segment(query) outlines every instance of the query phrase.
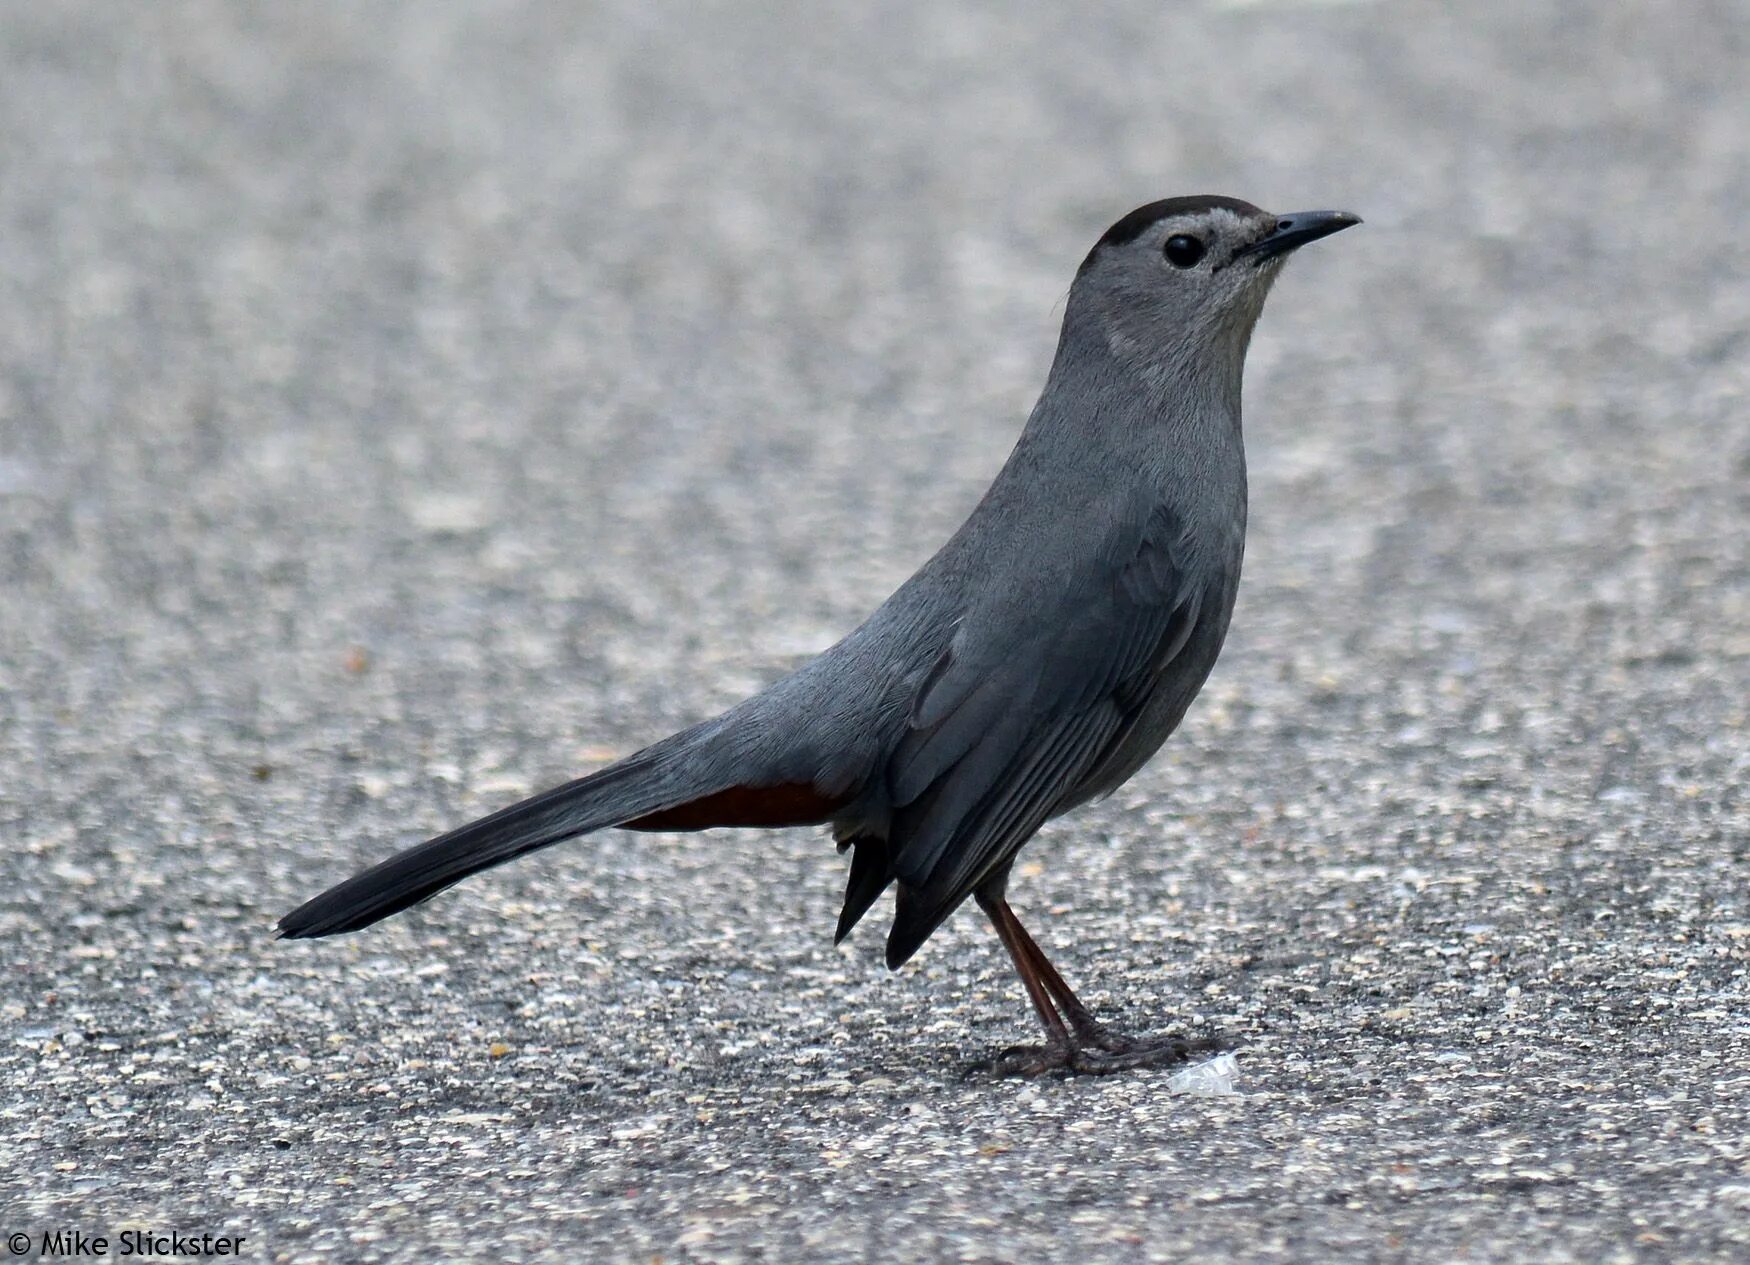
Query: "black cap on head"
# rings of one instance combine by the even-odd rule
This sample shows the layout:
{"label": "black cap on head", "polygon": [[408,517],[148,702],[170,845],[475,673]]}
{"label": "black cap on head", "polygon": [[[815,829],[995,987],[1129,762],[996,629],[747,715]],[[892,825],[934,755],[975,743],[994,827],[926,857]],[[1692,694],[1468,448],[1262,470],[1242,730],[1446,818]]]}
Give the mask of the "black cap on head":
{"label": "black cap on head", "polygon": [[1087,270],[1101,249],[1110,246],[1121,246],[1134,240],[1159,220],[1170,217],[1200,213],[1216,209],[1225,209],[1244,217],[1261,216],[1265,214],[1260,208],[1243,200],[1217,195],[1191,195],[1160,200],[1135,209],[1114,223],[1102,236],[1089,253],[1078,270],[1078,275]]}

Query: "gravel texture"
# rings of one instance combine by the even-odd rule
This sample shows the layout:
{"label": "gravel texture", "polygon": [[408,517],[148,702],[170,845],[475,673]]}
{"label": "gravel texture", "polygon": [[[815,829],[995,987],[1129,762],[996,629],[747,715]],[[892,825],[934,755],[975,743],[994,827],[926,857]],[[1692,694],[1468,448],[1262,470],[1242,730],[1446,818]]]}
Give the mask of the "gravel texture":
{"label": "gravel texture", "polygon": [[[259,3],[7,5],[0,29],[0,1234],[141,1229],[240,1234],[250,1260],[1599,1262],[1750,1259],[1750,369],[1749,6],[1743,3],[1192,3],[1173,5]],[[843,868],[819,832],[599,837],[494,873],[366,935],[308,945],[274,942],[271,919],[354,867],[718,710],[849,628],[945,538],[1001,461],[1040,385],[1072,268],[1110,220],[1154,196],[1202,191],[1363,213],[1367,226],[1306,251],[1280,282],[1253,347],[1247,397],[1255,508],[1247,577],[1225,659],[1179,736],[1114,798],[1048,828],[1023,857],[1016,904],[1093,1002],[1127,1025],[1226,1033],[1238,1053],[1241,1097],[1170,1096],[1162,1073],[1016,1084],[967,1076],[976,1060],[1031,1034],[1023,999],[989,931],[968,911],[894,976],[869,932],[830,947]]]}

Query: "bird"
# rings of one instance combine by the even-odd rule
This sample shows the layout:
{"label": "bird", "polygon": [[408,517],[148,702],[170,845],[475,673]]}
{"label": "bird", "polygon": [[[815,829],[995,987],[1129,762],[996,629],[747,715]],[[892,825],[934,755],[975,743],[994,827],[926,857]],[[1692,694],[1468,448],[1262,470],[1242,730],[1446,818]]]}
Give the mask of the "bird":
{"label": "bird", "polygon": [[553,844],[608,827],[650,831],[829,826],[840,853],[851,854],[834,944],[842,942],[890,887],[896,891],[884,960],[897,971],[970,896],[994,927],[1044,1031],[1043,1045],[1014,1047],[990,1061],[1002,1075],[1097,1074],[1179,1063],[1216,1043],[1173,1035],[1128,1037],[1101,1023],[1064,980],[1009,906],[1007,891],[1018,853],[1044,822],[1113,791],[1139,770],[1178,726],[1215,664],[1236,602],[1249,504],[1240,409],[1246,348],[1274,279],[1297,248],[1362,222],[1349,211],[1272,214],[1238,198],[1200,194],[1149,202],[1112,223],[1081,262],[1065,301],[1060,336],[1044,387],[1008,458],[962,527],[860,625],[818,656],[737,705],[597,770],[398,853],[311,899],[279,920],[280,937],[298,939],[356,931],[432,897],[465,877]]}

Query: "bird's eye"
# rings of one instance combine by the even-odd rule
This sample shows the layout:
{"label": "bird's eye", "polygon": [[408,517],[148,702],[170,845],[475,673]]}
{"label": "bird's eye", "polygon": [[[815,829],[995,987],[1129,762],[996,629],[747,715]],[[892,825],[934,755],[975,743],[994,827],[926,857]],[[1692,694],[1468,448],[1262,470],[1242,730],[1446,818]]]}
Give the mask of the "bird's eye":
{"label": "bird's eye", "polygon": [[1203,257],[1207,250],[1205,243],[1198,237],[1178,233],[1168,238],[1163,247],[1164,254],[1169,263],[1179,268],[1190,268],[1197,264]]}

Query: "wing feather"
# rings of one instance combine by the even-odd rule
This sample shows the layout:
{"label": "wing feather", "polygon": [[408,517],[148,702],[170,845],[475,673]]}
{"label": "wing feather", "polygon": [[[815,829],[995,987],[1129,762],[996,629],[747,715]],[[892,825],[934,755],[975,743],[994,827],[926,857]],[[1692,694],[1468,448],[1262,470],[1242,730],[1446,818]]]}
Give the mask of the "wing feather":
{"label": "wing feather", "polygon": [[911,727],[888,766],[889,785],[895,810],[889,844],[901,897],[887,952],[890,966],[903,962],[969,894],[1012,861],[1013,855],[1123,737],[1152,694],[1162,672],[1189,640],[1201,609],[1200,592],[1184,559],[1188,548],[1182,523],[1164,506],[1156,506],[1131,536],[1104,551],[1105,564],[1084,569],[1075,584],[1049,604],[969,611],[944,655],[927,676],[911,711]]}

